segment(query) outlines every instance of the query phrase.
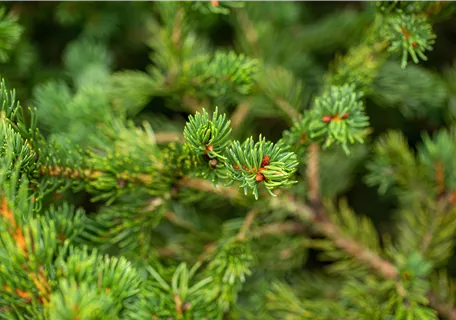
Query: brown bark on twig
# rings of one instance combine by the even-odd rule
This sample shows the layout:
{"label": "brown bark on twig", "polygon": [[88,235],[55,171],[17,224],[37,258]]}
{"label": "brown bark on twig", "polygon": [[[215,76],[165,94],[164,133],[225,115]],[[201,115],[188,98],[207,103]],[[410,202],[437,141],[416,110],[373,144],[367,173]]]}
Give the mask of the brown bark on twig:
{"label": "brown bark on twig", "polygon": [[260,211],[256,208],[252,208],[254,209],[250,210],[245,219],[244,223],[241,228],[237,236],[237,239],[242,240],[243,240],[246,238],[246,234],[250,228],[259,212]]}

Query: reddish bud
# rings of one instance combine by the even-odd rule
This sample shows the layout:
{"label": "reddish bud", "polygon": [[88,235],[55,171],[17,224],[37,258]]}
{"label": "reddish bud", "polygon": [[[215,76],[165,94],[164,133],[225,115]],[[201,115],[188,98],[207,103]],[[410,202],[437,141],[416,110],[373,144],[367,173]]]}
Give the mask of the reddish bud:
{"label": "reddish bud", "polygon": [[413,48],[416,48],[417,46],[417,42],[413,41],[411,44]]}
{"label": "reddish bud", "polygon": [[214,7],[218,7],[219,5],[219,1],[211,1],[212,6]]}
{"label": "reddish bud", "polygon": [[214,148],[212,144],[208,146],[207,146],[205,150],[206,153],[210,151],[213,151]]}
{"label": "reddish bud", "polygon": [[218,162],[217,159],[213,159],[210,161],[210,165],[214,168],[216,167]]}
{"label": "reddish bud", "polygon": [[271,158],[267,155],[265,155],[262,160],[261,167],[265,167],[265,166],[269,165],[270,159]]}
{"label": "reddish bud", "polygon": [[348,112],[345,112],[343,116],[342,115],[342,119],[347,119],[349,115]]}
{"label": "reddish bud", "polygon": [[263,181],[265,177],[264,176],[263,174],[259,172],[260,173],[257,173],[256,177],[256,181],[259,182]]}
{"label": "reddish bud", "polygon": [[65,236],[63,234],[59,233],[58,235],[57,233],[57,236],[62,243],[66,240]]}
{"label": "reddish bud", "polygon": [[123,188],[125,186],[126,182],[124,179],[118,179],[117,184],[120,188]]}
{"label": "reddish bud", "polygon": [[450,194],[449,200],[450,204],[455,205],[456,203],[456,190],[453,190]]}
{"label": "reddish bud", "polygon": [[327,123],[331,122],[332,118],[331,116],[324,116],[322,119],[323,122]]}

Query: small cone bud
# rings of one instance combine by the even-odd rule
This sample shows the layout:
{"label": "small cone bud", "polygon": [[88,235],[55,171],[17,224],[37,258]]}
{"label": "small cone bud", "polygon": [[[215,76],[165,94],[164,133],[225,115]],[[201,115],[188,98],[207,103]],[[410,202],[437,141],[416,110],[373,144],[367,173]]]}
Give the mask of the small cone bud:
{"label": "small cone bud", "polygon": [[324,116],[322,119],[323,122],[329,123],[332,119],[332,117],[330,116]]}

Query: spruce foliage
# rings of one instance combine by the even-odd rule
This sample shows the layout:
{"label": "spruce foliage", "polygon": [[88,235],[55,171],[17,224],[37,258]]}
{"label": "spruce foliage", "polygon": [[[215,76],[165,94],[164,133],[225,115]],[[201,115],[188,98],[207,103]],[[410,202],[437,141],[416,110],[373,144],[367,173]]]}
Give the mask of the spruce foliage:
{"label": "spruce foliage", "polygon": [[[4,3],[0,9],[0,244],[0,319],[69,320],[138,320],[307,319],[317,320],[456,319],[454,265],[456,222],[456,188],[455,67],[441,51],[452,44],[445,37],[445,23],[454,24],[456,6],[451,2],[415,2],[385,1],[360,4],[356,6],[299,2],[268,3],[228,1],[178,2],[32,3]],[[56,30],[44,44],[36,28]],[[368,198],[364,207],[357,197]]]}

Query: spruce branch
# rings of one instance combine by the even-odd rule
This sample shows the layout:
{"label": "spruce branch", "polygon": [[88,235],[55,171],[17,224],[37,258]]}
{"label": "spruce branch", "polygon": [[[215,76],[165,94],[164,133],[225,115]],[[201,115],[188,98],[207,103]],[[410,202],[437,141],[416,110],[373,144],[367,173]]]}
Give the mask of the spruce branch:
{"label": "spruce branch", "polygon": [[257,91],[264,95],[268,100],[286,115],[289,122],[299,121],[301,117],[302,106],[304,98],[305,87],[304,83],[291,72],[283,68],[264,65],[261,72],[259,73],[257,87],[258,87]]}
{"label": "spruce branch", "polygon": [[290,129],[284,131],[282,135],[282,139],[285,145],[290,146],[290,149],[297,154],[298,159],[305,159],[304,155],[305,155],[309,146],[313,142],[310,138],[310,127],[311,117],[309,113],[305,113],[300,121],[295,121]]}
{"label": "spruce branch", "polygon": [[220,298],[220,306],[223,311],[226,311],[231,304],[236,301],[238,293],[242,287],[242,285],[246,280],[247,276],[252,274],[252,268],[254,263],[254,259],[249,241],[233,238],[224,243],[220,244],[215,250],[216,252],[209,263],[205,271],[209,274],[214,274],[219,284],[217,288],[217,294]]}
{"label": "spruce branch", "polygon": [[413,2],[401,1],[376,1],[376,6],[379,11],[384,14],[399,14],[403,13],[412,14],[421,14],[428,18],[433,18],[437,17],[443,8],[448,4],[443,1],[417,1]]}
{"label": "spruce branch", "polygon": [[402,68],[406,68],[408,56],[411,56],[413,63],[419,63],[419,59],[426,61],[427,57],[423,52],[432,50],[432,45],[434,44],[436,36],[433,31],[431,26],[427,19],[424,16],[412,14],[401,13],[389,16],[382,31],[382,35],[390,44],[388,51],[396,53],[397,52],[402,54],[401,64]]}
{"label": "spruce branch", "polygon": [[39,308],[49,302],[51,287],[48,276],[51,263],[57,250],[57,238],[55,232],[55,225],[46,221],[40,217],[35,216],[36,204],[28,192],[28,186],[29,182],[26,177],[19,175],[19,168],[17,164],[11,175],[5,176],[5,167],[1,167],[0,182],[2,188],[0,195],[1,200],[0,207],[0,239],[3,245],[1,262],[2,266],[0,273],[0,286],[2,294],[1,307],[6,305],[13,307],[4,309],[9,317],[22,316],[39,317]]}
{"label": "spruce branch", "polygon": [[409,65],[405,70],[401,68],[400,62],[393,61],[389,61],[381,67],[378,74],[372,84],[371,92],[368,97],[372,99],[379,105],[387,106],[391,108],[398,108],[405,117],[414,119],[427,117],[434,118],[436,113],[441,111],[446,105],[448,97],[448,90],[439,75],[419,65]]}
{"label": "spruce branch", "polygon": [[237,54],[233,51],[226,52],[218,51],[213,54],[200,55],[187,62],[183,62],[181,73],[177,82],[176,90],[185,92],[191,97],[200,99],[205,98],[212,98],[216,101],[224,104],[239,100],[239,98],[246,96],[252,93],[260,66],[258,61],[241,54]]}
{"label": "spruce branch", "polygon": [[348,83],[353,85],[358,91],[367,93],[371,91],[372,83],[381,67],[386,59],[385,50],[388,44],[387,41],[372,42],[363,43],[355,47],[351,48],[347,54],[341,57],[336,57],[333,66],[333,71],[326,76],[326,83],[333,85],[337,85],[342,86]]}
{"label": "spruce branch", "polygon": [[258,189],[259,183],[263,182],[265,187],[271,195],[275,196],[272,190],[281,186],[288,186],[297,182],[290,180],[296,169],[298,164],[295,154],[291,152],[284,152],[280,144],[273,144],[260,136],[259,141],[255,143],[251,137],[241,145],[239,141],[234,141],[228,151],[228,169],[230,172],[232,181],[228,182],[240,181],[245,194],[251,189],[256,199],[258,199]]}
{"label": "spruce branch", "polygon": [[203,110],[202,114],[198,112],[194,116],[190,115],[189,120],[184,130],[184,136],[198,155],[202,156],[206,155],[212,159],[224,160],[225,158],[222,154],[228,145],[229,141],[229,136],[231,132],[230,121],[226,121],[226,114],[220,115],[218,113],[218,108],[216,108],[211,120],[206,110]]}
{"label": "spruce branch", "polygon": [[[385,279],[396,281],[399,288],[402,281],[398,278],[400,274],[396,266],[391,262],[381,257],[376,253],[366,248],[360,243],[344,235],[340,228],[333,223],[328,217],[324,209],[320,209],[318,213],[311,207],[304,203],[298,201],[289,195],[281,194],[280,196],[271,198],[268,202],[264,204],[266,208],[285,210],[305,223],[310,223],[314,225],[316,229],[332,241],[338,247],[354,258],[370,268]],[[212,184],[205,180],[186,179],[182,181],[182,186],[193,188],[207,192],[215,192],[221,196],[225,196],[233,200],[239,199],[239,192],[235,189],[231,187],[222,187],[214,188]],[[444,316],[451,320],[454,320],[453,314],[456,314],[455,309],[450,308],[446,305],[442,305],[434,297],[433,292],[428,292],[429,301],[434,309],[442,311]]]}
{"label": "spruce branch", "polygon": [[242,8],[244,6],[244,2],[240,1],[220,1],[200,2],[191,2],[191,8],[200,12],[204,14],[217,14],[228,15],[234,9]]}
{"label": "spruce branch", "polygon": [[[215,178],[228,178],[228,185],[239,181],[246,195],[249,188],[258,200],[258,184],[262,183],[272,196],[272,189],[296,183],[290,179],[296,170],[297,164],[296,155],[292,152],[288,152],[286,147],[280,143],[274,144],[261,136],[256,144],[251,136],[242,143],[238,141],[229,141],[228,138],[231,131],[229,127],[230,122],[225,120],[225,115],[218,115],[217,107],[210,121],[208,114],[204,109],[203,114],[198,113],[194,116],[190,116],[184,131],[185,136],[194,153],[209,164],[207,166],[212,172],[212,181],[216,182]],[[210,170],[207,175],[211,174]]]}
{"label": "spruce branch", "polygon": [[10,53],[15,47],[19,40],[23,32],[24,27],[17,23],[17,16],[15,15],[13,9],[11,12],[7,13],[5,8],[3,6],[0,10],[0,63],[8,62]]}
{"label": "spruce branch", "polygon": [[[213,2],[154,4],[159,16],[151,30],[152,66],[145,72],[116,74],[113,87],[109,80],[111,58],[106,46],[89,41],[74,41],[64,53],[65,70],[71,73],[72,86],[55,82],[38,88],[36,98],[50,135],[47,140],[36,130],[36,112],[30,108],[30,120],[2,84],[0,114],[0,244],[0,318],[178,319],[270,318],[265,309],[280,317],[311,319],[373,319],[386,318],[435,320],[438,313],[456,319],[451,280],[429,279],[431,271],[447,260],[454,246],[456,189],[453,133],[439,135],[435,140],[426,137],[414,156],[403,137],[376,147],[377,157],[372,163],[370,181],[385,190],[394,185],[402,207],[400,228],[405,232],[400,240],[380,239],[371,218],[357,216],[342,200],[339,207],[323,201],[327,194],[326,181],[342,180],[354,172],[338,160],[341,154],[320,151],[337,143],[347,154],[352,144],[363,143],[369,126],[363,103],[364,94],[372,94],[374,77],[387,57],[385,50],[402,53],[402,66],[411,55],[413,61],[423,60],[433,44],[432,15],[441,11],[444,4],[391,2],[382,6],[366,36],[335,64],[335,71],[328,76],[310,111],[304,110],[306,88],[299,78],[319,78],[318,71],[304,70],[315,60],[317,66],[327,57],[318,54],[334,48],[345,50],[362,34],[372,9],[360,14],[351,10],[322,19],[313,16],[310,7],[291,4],[269,14],[264,6],[235,11],[236,3]],[[195,113],[187,122],[182,136],[170,138],[166,130],[155,134],[147,122],[141,130],[123,116],[135,116],[153,96],[164,97],[166,106],[181,105]],[[276,144],[263,137],[231,141],[230,123],[217,107],[212,115],[207,110],[218,105],[228,110],[238,104],[232,126],[260,117],[277,116],[277,109],[289,117],[293,125]],[[214,50],[206,40],[217,15],[237,11],[238,24],[245,28],[239,39],[248,55]],[[285,286],[269,280],[273,277],[287,277],[290,270],[308,281],[308,268],[302,273],[302,264],[309,248],[318,249],[331,264],[324,269],[337,273],[333,283],[316,282]],[[96,203],[96,212],[86,214],[58,198],[65,204],[41,210],[47,203],[42,194],[54,191],[55,186],[83,188]],[[193,261],[195,249],[202,253],[192,268],[182,261]],[[295,174],[308,177],[303,185],[296,185]],[[440,92],[435,102],[445,104],[448,97]],[[310,286],[319,286],[320,292],[309,298]],[[224,221],[240,212],[248,211],[246,216]],[[102,254],[99,249],[123,256],[118,258]],[[83,143],[82,149],[71,146],[76,139]],[[76,246],[87,242],[97,250]],[[306,237],[311,232],[324,237],[316,239]],[[258,201],[242,196],[252,192]],[[113,28],[113,21],[106,21],[104,27]],[[215,210],[217,215],[202,215],[209,210]],[[81,14],[68,20],[81,21]],[[221,235],[214,231],[221,225]],[[259,218],[260,211],[269,214]],[[67,193],[75,201],[74,192]],[[273,19],[265,24],[264,17]]]}
{"label": "spruce branch", "polygon": [[[398,273],[394,265],[378,256],[378,255],[365,248],[360,244],[344,236],[342,231],[330,221],[323,209],[321,209],[320,213],[316,213],[310,206],[305,203],[297,201],[293,196],[282,193],[281,195],[271,198],[265,203],[265,207],[271,209],[278,209],[285,210],[294,216],[305,222],[314,224],[318,230],[332,240],[339,247],[364,263],[381,275],[388,279],[394,279]],[[179,185],[183,187],[192,188],[208,192],[213,192],[222,196],[235,200],[241,198],[239,193],[234,187],[226,187],[218,186],[216,189],[209,181],[202,179],[185,179],[180,181]]]}
{"label": "spruce branch", "polygon": [[[454,219],[456,212],[454,208],[454,190],[456,186],[454,176],[453,154],[455,146],[455,132],[444,130],[435,134],[433,138],[425,134],[422,141],[417,147],[417,152],[412,151],[404,136],[396,132],[390,132],[379,139],[375,145],[375,158],[367,164],[371,173],[365,178],[368,183],[378,185],[380,194],[393,187],[398,194],[402,207],[399,212],[401,220],[398,226],[403,233],[396,243],[402,252],[418,251],[436,267],[445,263],[451,254],[454,245],[453,236],[456,226]],[[415,172],[420,172],[419,176]]]}
{"label": "spruce branch", "polygon": [[[269,208],[286,209],[294,215],[305,221],[314,223],[318,230],[329,238],[339,247],[349,254],[370,267],[380,274],[389,279],[396,279],[398,272],[396,268],[389,262],[381,258],[376,254],[369,250],[364,248],[358,243],[343,235],[340,229],[324,215],[315,213],[315,209],[304,204],[300,203],[289,197],[287,198],[282,195],[278,198],[272,198],[268,203]],[[180,181],[178,185],[182,186],[194,188],[208,192],[214,192],[214,190],[220,190],[217,193],[225,197],[235,199],[240,196],[236,189],[221,187],[214,189],[213,185],[204,180],[196,180],[187,178]],[[310,162],[315,161],[309,159]]]}
{"label": "spruce branch", "polygon": [[369,119],[365,114],[363,103],[361,100],[361,94],[355,90],[353,86],[346,85],[342,86],[333,86],[321,96],[316,98],[314,107],[311,111],[311,120],[309,126],[310,138],[317,142],[323,143],[323,147],[326,148],[330,146],[334,143],[340,144],[346,153],[349,154],[348,145],[356,142],[363,143],[367,128],[369,124]]}
{"label": "spruce branch", "polygon": [[[344,236],[340,229],[329,220],[323,210],[316,214],[315,210],[303,203],[298,202],[292,197],[284,195],[280,195],[279,197],[271,198],[267,204],[270,209],[285,209],[293,215],[306,222],[312,222],[318,230],[334,242],[340,248],[358,260],[364,263],[381,275],[388,279],[397,279],[398,271],[393,264],[383,259],[376,254],[351,239]],[[179,186],[188,188],[192,188],[208,192],[214,192],[222,196],[234,200],[242,198],[236,188],[228,187],[220,187],[215,188],[209,181],[201,179],[195,179],[185,178],[179,181]],[[444,309],[445,308],[437,306],[436,308]]]}
{"label": "spruce branch", "polygon": [[197,156],[200,163],[203,164],[201,174],[206,177],[210,177],[215,184],[221,178],[226,177],[226,171],[225,164],[227,159],[224,153],[230,142],[229,137],[231,133],[230,122],[226,120],[226,114],[219,115],[217,107],[211,119],[204,108],[202,113],[197,112],[194,116],[190,116],[188,121],[184,129],[184,136],[193,153]]}

